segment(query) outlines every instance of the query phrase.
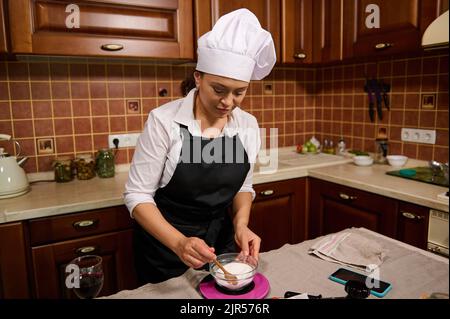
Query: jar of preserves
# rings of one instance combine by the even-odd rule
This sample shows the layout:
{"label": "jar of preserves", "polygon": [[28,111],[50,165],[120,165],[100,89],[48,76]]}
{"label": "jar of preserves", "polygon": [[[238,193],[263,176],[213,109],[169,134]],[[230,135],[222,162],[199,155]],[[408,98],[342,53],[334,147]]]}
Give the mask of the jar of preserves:
{"label": "jar of preserves", "polygon": [[100,149],[97,154],[96,159],[96,169],[97,175],[101,178],[107,178],[114,177],[115,173],[115,158],[113,150],[108,148],[104,148],[106,149]]}
{"label": "jar of preserves", "polygon": [[87,180],[92,178],[95,177],[95,163],[91,154],[80,154],[78,155],[77,155],[75,163],[76,163],[77,177],[80,180]]}
{"label": "jar of preserves", "polygon": [[67,156],[68,157],[62,157],[56,158],[54,162],[53,161],[55,181],[59,183],[67,182],[72,181],[74,177],[73,174],[73,162],[71,158]]}

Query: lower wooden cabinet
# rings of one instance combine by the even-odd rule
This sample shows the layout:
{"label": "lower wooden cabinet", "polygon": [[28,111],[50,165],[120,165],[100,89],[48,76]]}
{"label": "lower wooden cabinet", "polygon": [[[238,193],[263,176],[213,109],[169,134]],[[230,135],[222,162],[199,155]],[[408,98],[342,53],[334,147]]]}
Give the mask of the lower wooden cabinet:
{"label": "lower wooden cabinet", "polygon": [[249,227],[258,235],[262,238],[261,248],[261,252],[267,251],[278,248],[287,243],[293,244],[303,241],[306,237],[306,178],[261,184],[254,186],[256,197],[253,203]]}
{"label": "lower wooden cabinet", "polygon": [[398,230],[397,239],[401,241],[423,249],[427,249],[429,216],[429,208],[405,202],[399,202],[398,211]]}

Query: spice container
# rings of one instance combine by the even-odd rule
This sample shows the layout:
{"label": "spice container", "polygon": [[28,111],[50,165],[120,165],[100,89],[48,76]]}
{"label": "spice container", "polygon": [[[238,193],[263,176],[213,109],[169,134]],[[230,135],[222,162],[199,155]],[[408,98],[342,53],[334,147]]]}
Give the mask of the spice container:
{"label": "spice container", "polygon": [[53,165],[54,167],[55,181],[60,183],[67,182],[71,181],[74,178],[72,173],[73,167],[73,163],[70,157],[59,157],[54,161]]}
{"label": "spice container", "polygon": [[96,159],[96,169],[97,175],[101,178],[107,178],[114,177],[115,173],[115,159],[113,150],[108,148],[104,148],[106,149],[100,149],[97,154]]}
{"label": "spice container", "polygon": [[95,177],[95,164],[93,159],[91,155],[89,154],[80,154],[78,155],[77,155],[75,163],[76,163],[77,177],[80,180],[87,180],[92,178]]}

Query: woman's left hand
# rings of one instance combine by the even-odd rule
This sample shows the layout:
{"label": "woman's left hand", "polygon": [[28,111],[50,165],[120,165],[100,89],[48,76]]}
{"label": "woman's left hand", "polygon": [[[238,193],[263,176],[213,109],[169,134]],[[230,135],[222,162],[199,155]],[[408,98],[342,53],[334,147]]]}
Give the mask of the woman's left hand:
{"label": "woman's left hand", "polygon": [[245,255],[250,255],[258,261],[261,239],[261,238],[252,231],[245,225],[241,225],[235,228],[235,239],[236,243],[240,246],[241,252]]}

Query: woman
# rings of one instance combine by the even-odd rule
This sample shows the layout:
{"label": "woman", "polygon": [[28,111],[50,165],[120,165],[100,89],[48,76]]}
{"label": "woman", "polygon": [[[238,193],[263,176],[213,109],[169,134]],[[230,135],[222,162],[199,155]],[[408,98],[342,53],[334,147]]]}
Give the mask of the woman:
{"label": "woman", "polygon": [[253,167],[260,147],[258,124],[255,118],[239,108],[246,93],[250,80],[263,78],[270,72],[275,62],[275,51],[270,33],[262,29],[256,17],[247,9],[240,9],[223,16],[217,22],[212,30],[198,40],[198,61],[194,76],[196,88],[192,89],[184,98],[165,104],[151,112],[136,147],[125,192],[125,202],[131,214],[139,224],[135,231],[134,241],[136,268],[140,284],[160,282],[184,273],[188,267],[199,268],[215,259],[217,254],[234,251],[236,242],[242,253],[258,257],[261,239],[248,228],[251,204],[255,195],[252,186]]}

